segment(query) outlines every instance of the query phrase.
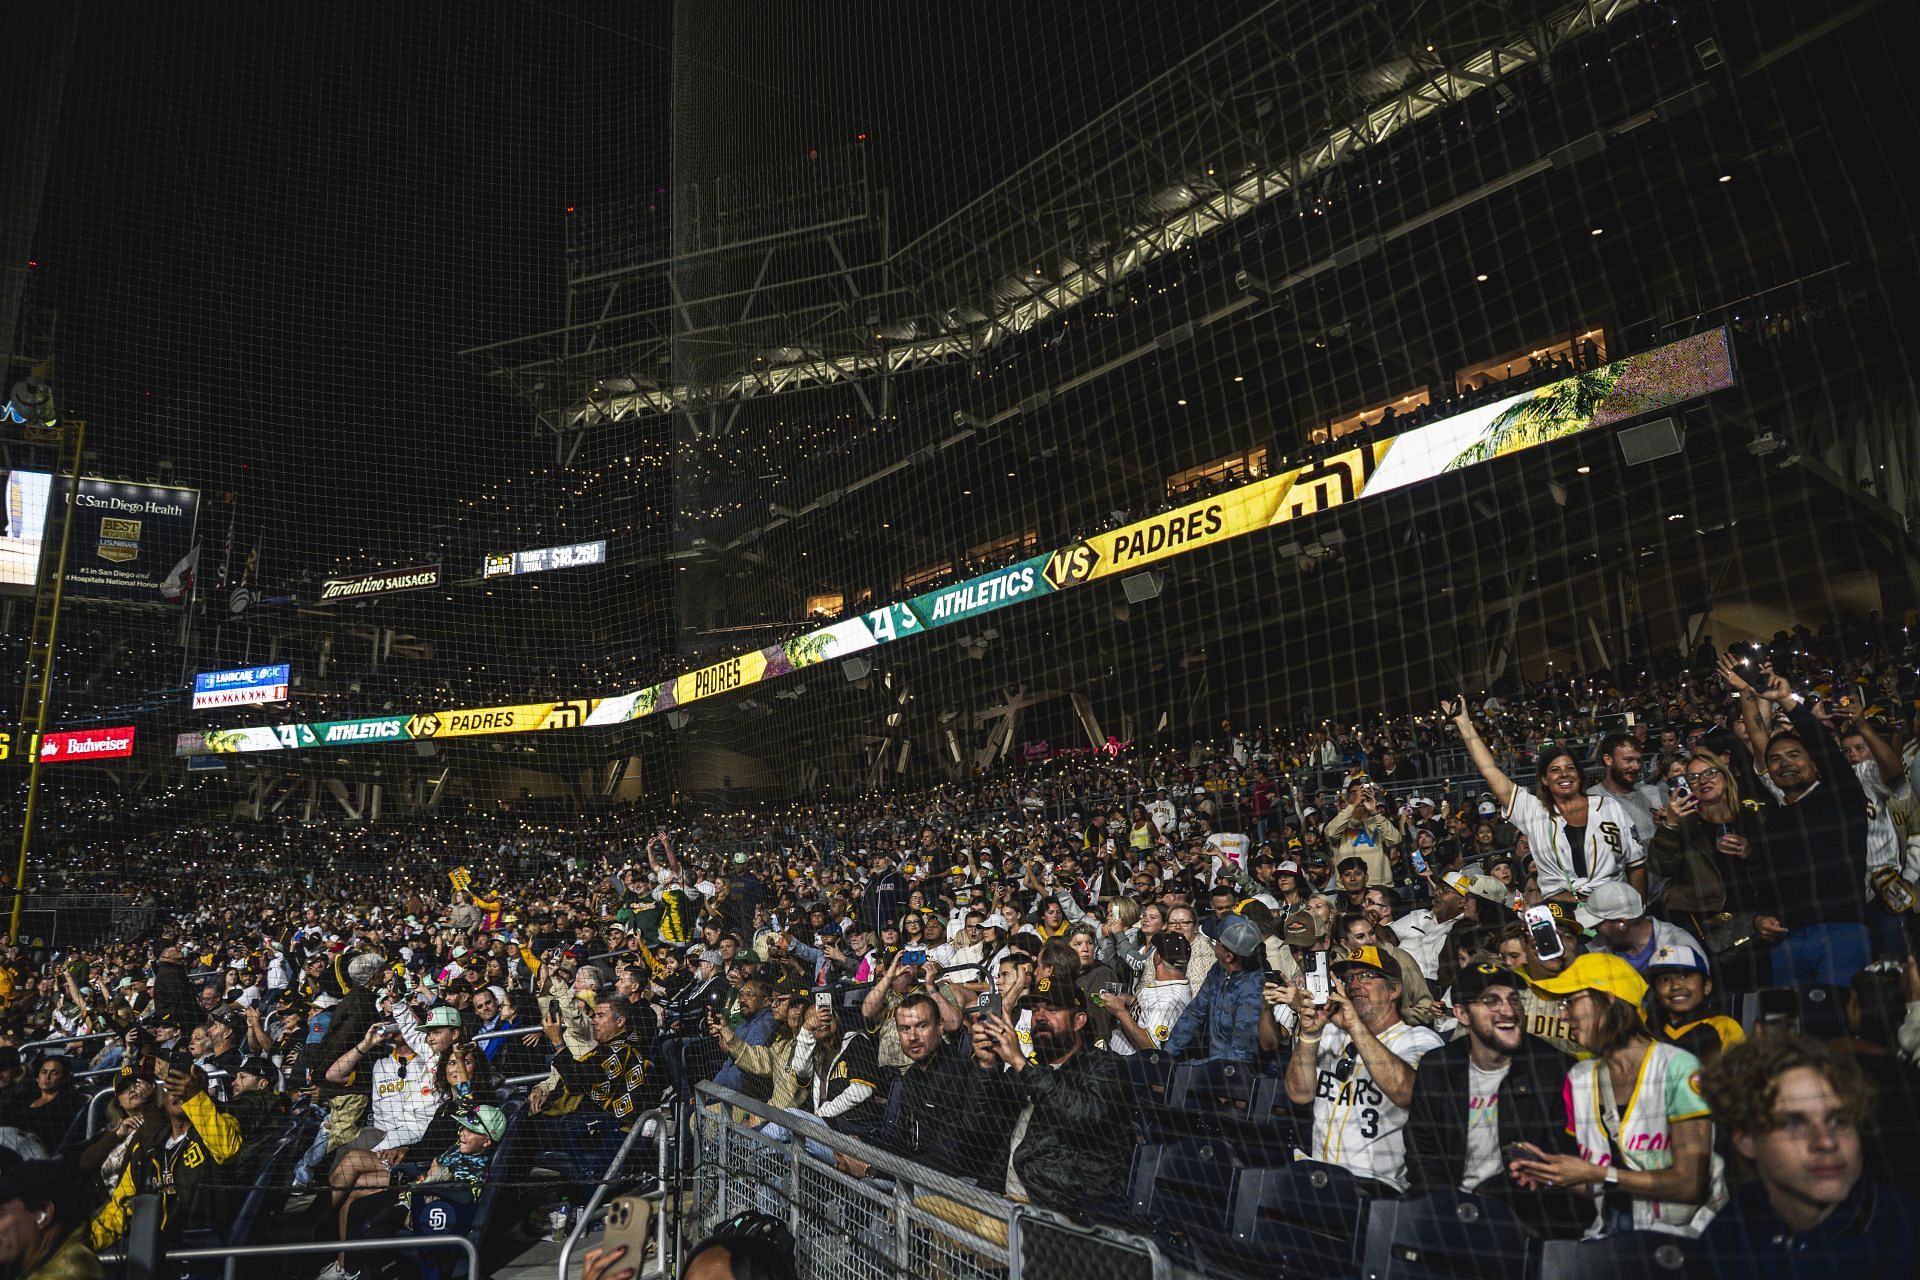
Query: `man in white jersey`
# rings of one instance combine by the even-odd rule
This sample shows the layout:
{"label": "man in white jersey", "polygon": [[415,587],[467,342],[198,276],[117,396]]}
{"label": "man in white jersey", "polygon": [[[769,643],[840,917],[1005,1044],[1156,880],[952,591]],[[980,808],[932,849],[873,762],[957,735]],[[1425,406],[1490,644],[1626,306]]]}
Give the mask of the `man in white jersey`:
{"label": "man in white jersey", "polygon": [[1444,1044],[1437,1032],[1404,1022],[1400,1005],[1404,989],[1399,962],[1376,947],[1364,946],[1349,951],[1333,964],[1335,981],[1324,1005],[1315,1005],[1304,986],[1286,988],[1285,996],[1300,1019],[1285,1078],[1288,1095],[1296,1105],[1313,1105],[1313,1124],[1308,1157],[1348,1169],[1371,1193],[1398,1195],[1407,1185],[1404,1130],[1419,1058]]}
{"label": "man in white jersey", "polygon": [[1875,958],[1901,958],[1905,949],[1899,910],[1889,910],[1888,902],[1906,895],[1888,891],[1889,882],[1897,878],[1910,896],[1920,879],[1920,868],[1906,863],[1904,844],[1894,823],[1893,805],[1911,800],[1914,792],[1904,756],[1875,732],[1869,720],[1859,719],[1840,724],[1840,744],[1870,803],[1867,833],[1867,920]]}
{"label": "man in white jersey", "polygon": [[1187,940],[1179,935],[1163,932],[1155,936],[1147,952],[1152,975],[1134,996],[1107,996],[1107,1004],[1115,1025],[1108,1043],[1109,1051],[1122,1056],[1162,1048],[1193,995],[1185,976],[1191,950]]}

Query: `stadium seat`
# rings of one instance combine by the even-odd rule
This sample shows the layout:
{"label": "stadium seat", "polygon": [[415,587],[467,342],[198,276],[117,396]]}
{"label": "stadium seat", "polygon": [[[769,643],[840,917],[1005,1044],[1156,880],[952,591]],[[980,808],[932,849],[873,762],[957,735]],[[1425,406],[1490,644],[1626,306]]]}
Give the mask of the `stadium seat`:
{"label": "stadium seat", "polygon": [[1666,1280],[1689,1275],[1691,1241],[1661,1232],[1637,1231],[1624,1233],[1593,1241],[1547,1241],[1539,1246],[1540,1275],[1547,1280]]}
{"label": "stadium seat", "polygon": [[1284,1078],[1260,1075],[1256,1080],[1245,1126],[1231,1136],[1249,1166],[1285,1165],[1291,1162],[1302,1147],[1301,1133],[1310,1128],[1310,1110],[1297,1106],[1286,1093]]}
{"label": "stadium seat", "polygon": [[1297,1161],[1287,1166],[1242,1168],[1235,1177],[1231,1190],[1228,1219],[1235,1256],[1267,1259],[1270,1270],[1275,1260],[1284,1260],[1283,1275],[1301,1280],[1333,1280],[1353,1274],[1357,1268],[1358,1242],[1362,1240],[1368,1205],[1351,1174],[1339,1167],[1312,1161]]}
{"label": "stadium seat", "polygon": [[1143,1143],[1165,1142],[1183,1136],[1171,1122],[1169,1092],[1178,1062],[1170,1055],[1161,1051],[1134,1054],[1123,1059],[1133,1099],[1136,1138]]}
{"label": "stadium seat", "polygon": [[1230,1137],[1245,1127],[1249,1119],[1259,1077],[1251,1064],[1208,1060],[1178,1064],[1174,1072],[1167,1099],[1169,1108],[1189,1118],[1197,1134]]}
{"label": "stadium seat", "polygon": [[1363,1256],[1363,1275],[1375,1280],[1529,1280],[1535,1242],[1509,1208],[1496,1201],[1460,1192],[1445,1192],[1402,1201],[1379,1199],[1370,1204]]}
{"label": "stadium seat", "polygon": [[1175,1256],[1190,1260],[1205,1256],[1206,1247],[1228,1241],[1224,1208],[1239,1161],[1229,1144],[1216,1140],[1188,1138],[1169,1143],[1145,1145],[1135,1151],[1130,1194],[1131,1207],[1137,1220],[1150,1226],[1156,1238]]}

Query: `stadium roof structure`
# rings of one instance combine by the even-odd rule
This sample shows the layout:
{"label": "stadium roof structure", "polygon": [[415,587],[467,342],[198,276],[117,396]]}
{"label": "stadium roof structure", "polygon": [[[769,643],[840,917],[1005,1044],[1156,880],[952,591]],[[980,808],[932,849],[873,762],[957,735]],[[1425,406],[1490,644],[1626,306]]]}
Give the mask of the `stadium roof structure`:
{"label": "stadium roof structure", "polygon": [[[712,412],[743,400],[823,386],[884,380],[913,369],[979,358],[1003,341],[1104,294],[1166,256],[1283,198],[1308,199],[1340,166],[1639,7],[1641,0],[1482,4],[1446,14],[1444,46],[1418,37],[1421,5],[1347,6],[1274,1],[931,228],[895,246],[882,193],[855,153],[832,162],[680,192],[680,253],[573,274],[567,325],[462,352],[532,401],[540,419],[558,434],[641,415],[687,412],[698,433],[723,432],[733,418]],[[1272,292],[1284,292],[1491,193],[1475,192],[1273,281]],[[666,356],[675,342],[695,342],[708,354],[698,381],[675,382]],[[751,267],[751,282],[699,292],[717,260]],[[1257,301],[1245,297],[1198,321],[1202,326],[1224,320]],[[768,191],[792,191],[768,213]],[[709,310],[724,302],[739,315],[731,320]]]}

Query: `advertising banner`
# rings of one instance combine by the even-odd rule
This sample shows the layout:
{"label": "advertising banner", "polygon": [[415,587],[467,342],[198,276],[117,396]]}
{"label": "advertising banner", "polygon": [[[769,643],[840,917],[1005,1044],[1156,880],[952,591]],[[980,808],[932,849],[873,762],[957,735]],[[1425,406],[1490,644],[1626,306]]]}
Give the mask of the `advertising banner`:
{"label": "advertising banner", "polygon": [[290,664],[281,664],[216,672],[204,672],[195,674],[191,707],[196,710],[225,706],[262,704],[287,700],[290,680]]}
{"label": "advertising banner", "polygon": [[54,732],[43,735],[39,748],[39,758],[42,763],[83,762],[124,758],[133,755],[136,730],[134,725]]}
{"label": "advertising banner", "polygon": [[379,570],[357,575],[322,580],[318,596],[319,602],[332,602],[440,586],[442,579],[442,567],[438,564]]}
{"label": "advertising banner", "polygon": [[407,716],[389,716],[351,720],[194,731],[176,734],[176,755],[234,754],[303,749],[333,745],[354,745],[406,740]]}
{"label": "advertising banner", "polygon": [[[939,590],[929,592],[644,688],[604,698],[415,715],[404,723],[408,738],[431,738],[621,724],[1047,594],[1118,575],[1285,523],[1707,395],[1735,384],[1727,333],[1716,329],[1377,441],[1343,450],[1306,464]],[[181,735],[181,755],[210,750],[272,749],[211,745],[212,734]],[[397,586],[342,590],[349,595]]]}
{"label": "advertising banner", "polygon": [[409,717],[405,723],[406,736],[415,739],[438,739],[581,727],[587,722],[597,700],[581,700],[426,712]]}
{"label": "advertising banner", "polygon": [[83,478],[73,504],[66,582],[68,591],[84,597],[147,603],[167,603],[161,586],[193,548],[199,501],[199,491]]}
{"label": "advertising banner", "polygon": [[940,590],[914,597],[909,603],[918,623],[926,627],[942,626],[1015,604],[1053,589],[1044,572],[1050,557],[1041,555]]}

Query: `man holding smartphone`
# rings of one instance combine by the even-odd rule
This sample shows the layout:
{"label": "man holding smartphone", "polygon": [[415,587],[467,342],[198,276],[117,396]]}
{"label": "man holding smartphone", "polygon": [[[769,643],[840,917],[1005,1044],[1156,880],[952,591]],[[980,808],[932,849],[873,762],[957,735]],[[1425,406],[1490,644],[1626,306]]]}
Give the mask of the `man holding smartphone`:
{"label": "man holding smartphone", "polygon": [[1416,1067],[1424,1056],[1444,1043],[1434,1030],[1404,1022],[1400,1004],[1405,989],[1398,962],[1374,946],[1347,951],[1333,966],[1335,980],[1325,1004],[1317,1004],[1304,985],[1283,992],[1299,1019],[1286,1074],[1286,1090],[1294,1104],[1313,1107],[1313,1128],[1307,1157],[1346,1168],[1378,1194],[1400,1194],[1407,1187],[1404,1135]]}

